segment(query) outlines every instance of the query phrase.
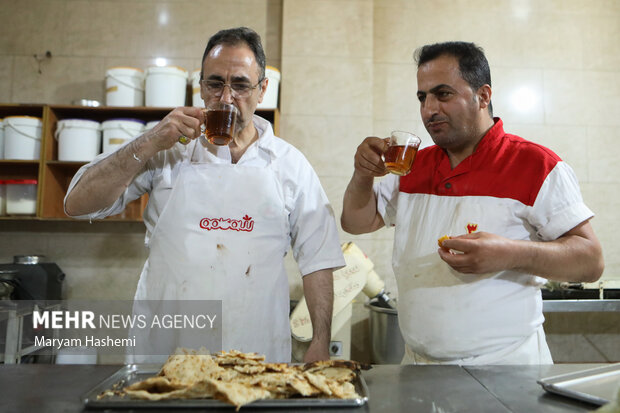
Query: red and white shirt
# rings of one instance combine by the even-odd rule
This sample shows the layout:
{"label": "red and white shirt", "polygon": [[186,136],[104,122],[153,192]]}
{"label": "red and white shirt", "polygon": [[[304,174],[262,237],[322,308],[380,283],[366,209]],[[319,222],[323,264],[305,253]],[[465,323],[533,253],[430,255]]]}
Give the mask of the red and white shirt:
{"label": "red and white shirt", "polygon": [[576,176],[571,168],[549,149],[504,132],[502,120],[495,118],[495,124],[481,140],[474,153],[452,170],[447,154],[438,145],[419,150],[411,173],[401,178],[390,175],[375,185],[378,202],[378,210],[387,226],[395,226],[393,265],[398,286],[399,321],[406,343],[413,351],[431,359],[444,360],[469,358],[500,351],[523,341],[535,332],[544,321],[540,287],[546,280],[532,275],[511,271],[480,275],[457,273],[440,259],[437,252],[437,239],[444,235],[456,236],[466,233],[468,224],[477,224],[477,230],[517,240],[544,241],[554,240],[594,215],[583,202]]}

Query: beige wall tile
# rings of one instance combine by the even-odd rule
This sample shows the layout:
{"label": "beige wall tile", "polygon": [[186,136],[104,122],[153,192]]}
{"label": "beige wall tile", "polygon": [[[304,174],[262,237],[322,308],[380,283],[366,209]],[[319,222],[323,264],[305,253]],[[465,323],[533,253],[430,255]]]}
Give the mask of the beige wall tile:
{"label": "beige wall tile", "polygon": [[316,171],[321,176],[343,176],[349,178],[353,172],[353,158],[357,147],[365,137],[371,133],[372,125],[372,117],[323,116],[282,115],[281,120],[281,126],[282,136],[301,151],[308,159]]}
{"label": "beige wall tile", "polygon": [[588,94],[583,79],[584,75],[582,71],[574,70],[546,70],[543,72],[544,92],[543,96],[545,115],[545,123],[551,124],[585,125],[588,121],[586,112],[587,108],[584,107],[582,97]]}
{"label": "beige wall tile", "polygon": [[24,0],[20,1],[2,1],[2,11],[0,15],[0,55],[23,55],[44,54],[47,50],[63,55],[62,34],[64,27],[64,19],[63,19],[65,0],[51,0],[47,1],[35,0]]}
{"label": "beige wall tile", "polygon": [[288,34],[282,37],[283,47],[283,53],[289,56],[324,56],[347,57],[361,57],[368,58],[372,57],[372,23],[372,1],[368,0],[350,1],[332,1],[316,0],[311,2],[285,1],[283,20],[283,33]]}
{"label": "beige wall tile", "polygon": [[121,265],[114,267],[101,267],[97,266],[85,267],[73,267],[69,265],[65,265],[61,267],[66,276],[64,290],[66,299],[75,300],[87,299],[106,300],[133,300],[142,266],[133,266]]}
{"label": "beige wall tile", "polygon": [[491,67],[492,81],[492,99],[494,116],[498,116],[502,118],[505,123],[519,123],[542,124],[544,121],[543,86],[543,74],[542,70],[536,69],[515,69],[500,67]]}
{"label": "beige wall tile", "polygon": [[216,6],[210,1],[171,1],[154,3],[146,1],[121,2],[110,0],[98,1],[71,2],[67,8],[67,27],[65,41],[69,43],[72,54],[85,55],[99,54],[111,56],[145,56],[186,57],[202,54],[209,36],[221,29],[238,26],[250,26],[264,38],[266,33],[266,1],[221,2]]}
{"label": "beige wall tile", "polygon": [[50,60],[42,63],[40,67],[42,73],[38,73],[39,68],[36,61],[31,57],[15,57],[15,73],[20,74],[14,79],[11,101],[25,103],[41,103],[70,104],[73,100],[83,98],[99,98],[102,94],[103,69],[102,65],[103,61],[101,58],[59,57],[54,57]]}
{"label": "beige wall tile", "polygon": [[280,68],[282,41],[282,26],[283,22],[282,17],[282,0],[267,0],[266,23],[266,31],[263,37],[263,44],[268,60],[268,64],[275,67]]}
{"label": "beige wall tile", "polygon": [[283,114],[308,115],[353,116],[372,116],[372,67],[370,59],[347,59],[332,57],[287,57],[284,53],[281,87],[281,109]]}
{"label": "beige wall tile", "polygon": [[[417,9],[406,8],[390,5],[397,2],[389,2],[384,6],[378,6],[375,0],[373,19],[374,34],[373,51],[373,58],[375,62],[386,63],[413,63],[413,50],[421,45],[417,39],[418,13]],[[417,22],[414,24],[406,24],[403,22]]]}
{"label": "beige wall tile", "polygon": [[388,120],[406,118],[419,118],[419,103],[416,95],[417,89],[416,70],[415,66],[411,63],[398,64],[394,63],[376,63],[372,66],[374,71],[373,78],[373,115],[375,119]]}
{"label": "beige wall tile", "polygon": [[618,183],[620,180],[620,165],[618,165],[617,159],[614,155],[615,151],[612,149],[618,146],[619,133],[617,127],[592,126],[587,128],[587,151],[590,181],[595,182]]}
{"label": "beige wall tile", "polygon": [[[583,78],[585,93],[582,99],[588,102],[585,106],[585,114],[589,124],[600,126],[620,126],[620,70],[602,72],[596,71],[584,71]],[[620,58],[620,53],[617,54]]]}
{"label": "beige wall tile", "polygon": [[620,208],[620,200],[617,196],[617,183],[600,183],[586,183],[581,185],[584,200],[589,207],[595,214],[594,218],[590,221],[595,232],[602,246],[605,263],[605,270],[601,279],[604,280],[620,280],[620,275],[617,269],[620,268],[620,250],[614,247],[616,241],[617,235],[620,230],[620,222],[618,219],[618,211]]}
{"label": "beige wall tile", "polygon": [[0,59],[0,103],[7,103],[11,101],[11,95],[13,83],[13,77],[12,72],[14,57],[2,56]]}
{"label": "beige wall tile", "polygon": [[589,16],[584,18],[583,25],[588,28],[584,32],[583,44],[587,46],[584,47],[583,66],[585,69],[596,70],[609,70],[616,71],[620,63],[620,53],[610,52],[617,49],[620,42],[620,12],[615,12],[609,11],[603,16]]}

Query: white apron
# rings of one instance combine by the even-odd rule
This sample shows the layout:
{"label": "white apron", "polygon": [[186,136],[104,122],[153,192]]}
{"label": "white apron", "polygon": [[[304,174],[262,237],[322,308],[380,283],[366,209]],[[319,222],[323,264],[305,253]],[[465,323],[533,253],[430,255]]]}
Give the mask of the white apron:
{"label": "white apron", "polygon": [[[289,289],[283,259],[288,247],[289,230],[283,194],[271,165],[264,167],[252,167],[234,164],[192,163],[188,160],[183,164],[166,205],[160,216],[149,243],[150,250],[148,260],[137,288],[136,302],[144,307],[148,307],[143,300],[222,300],[222,349],[264,354],[269,362],[289,362],[291,355],[291,335],[288,321],[289,309]],[[195,331],[180,330],[170,344],[170,353],[178,346],[197,348]],[[157,341],[159,331],[141,331],[148,335],[147,342]],[[153,350],[148,350],[142,354],[151,355]],[[155,361],[154,357],[147,357],[146,361]],[[138,308],[144,313],[148,308]],[[221,349],[207,349],[212,352]]]}
{"label": "white apron", "polygon": [[[461,235],[467,233],[467,224],[477,224],[477,230],[502,235],[506,230],[510,209],[499,201],[492,209],[475,197],[445,197],[421,196],[414,201],[408,200],[398,204],[397,230],[395,239],[393,264],[398,285],[398,307],[399,323],[406,343],[403,363],[426,364],[541,364],[552,363],[542,327],[542,306],[535,277],[509,272],[494,274],[466,274],[455,271],[440,258],[437,252],[437,239],[444,235]],[[423,222],[414,217],[427,216]]]}

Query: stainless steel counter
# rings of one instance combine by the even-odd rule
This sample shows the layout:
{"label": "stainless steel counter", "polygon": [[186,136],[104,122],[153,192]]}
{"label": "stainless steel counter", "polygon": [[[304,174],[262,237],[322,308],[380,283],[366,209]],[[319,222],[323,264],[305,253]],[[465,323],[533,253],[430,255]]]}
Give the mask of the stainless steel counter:
{"label": "stainless steel counter", "polygon": [[620,300],[616,299],[560,299],[556,300],[543,300],[543,312],[620,312]]}
{"label": "stainless steel counter", "polygon": [[[494,413],[509,412],[532,413],[588,412],[594,410],[596,406],[560,396],[548,394],[536,383],[537,379],[594,367],[601,364],[567,364],[544,366],[483,366],[475,367],[378,365],[363,373],[369,388],[369,401],[367,405],[357,408],[336,408],[320,411],[347,412],[430,412],[436,413],[459,412]],[[83,412],[80,396],[117,370],[121,366],[61,365],[0,365],[0,399],[2,403],[0,410],[10,412]],[[246,406],[241,411],[267,412],[272,411],[284,412],[282,409],[253,409]],[[231,413],[232,409],[217,409],[201,410],[192,409],[192,412],[201,411],[210,412],[223,411]],[[286,412],[295,411],[287,408]]]}

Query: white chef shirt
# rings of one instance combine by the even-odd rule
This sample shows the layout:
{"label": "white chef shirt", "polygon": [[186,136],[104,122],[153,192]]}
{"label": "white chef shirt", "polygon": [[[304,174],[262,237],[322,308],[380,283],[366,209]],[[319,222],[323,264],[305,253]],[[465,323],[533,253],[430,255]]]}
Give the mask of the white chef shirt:
{"label": "white chef shirt", "polygon": [[504,132],[502,121],[496,117],[495,124],[481,141],[472,155],[452,170],[446,152],[436,146],[423,149],[417,155],[412,172],[405,177],[389,176],[375,185],[378,202],[378,210],[387,226],[395,226],[393,265],[399,291],[398,308],[400,326],[407,345],[417,353],[434,360],[467,359],[501,351],[516,345],[535,333],[544,321],[540,287],[546,280],[533,275],[510,271],[479,275],[457,273],[437,257],[437,239],[444,235],[460,235],[466,233],[468,224],[478,224],[477,230],[517,240],[546,241],[555,239],[594,215],[583,202],[576,177],[571,168],[549,149]]}
{"label": "white chef shirt", "polygon": [[[323,190],[317,175],[303,154],[293,146],[274,135],[271,125],[267,120],[254,115],[253,121],[260,138],[249,146],[237,164],[249,166],[270,167],[274,169],[285,200],[285,207],[289,216],[289,238],[293,253],[302,275],[306,275],[315,271],[328,268],[339,268],[345,265],[340,246],[333,210]],[[169,150],[160,152],[146,162],[144,170],[138,174],[121,196],[109,207],[90,214],[73,217],[80,219],[99,219],[121,213],[128,203],[148,192],[150,198],[142,217],[146,227],[145,242],[148,246],[150,236],[169,197],[181,165],[188,156],[193,161],[227,164],[231,163],[231,155],[228,146],[212,145],[201,137],[202,141],[194,140],[185,146],[179,143]],[[99,155],[90,163],[80,168],[71,181],[67,194],[69,194],[86,170],[107,157],[111,153]]]}

